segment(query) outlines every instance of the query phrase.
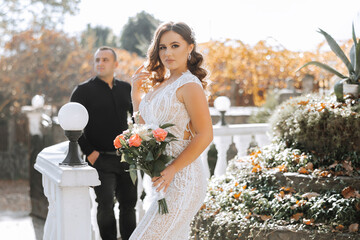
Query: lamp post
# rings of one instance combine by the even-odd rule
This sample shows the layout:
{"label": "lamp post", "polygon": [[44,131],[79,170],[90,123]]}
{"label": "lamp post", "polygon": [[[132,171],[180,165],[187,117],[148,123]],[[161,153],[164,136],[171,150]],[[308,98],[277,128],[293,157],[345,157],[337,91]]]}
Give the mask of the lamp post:
{"label": "lamp post", "polygon": [[78,146],[77,141],[81,135],[84,128],[88,122],[89,117],[86,109],[83,105],[74,102],[70,102],[61,107],[58,114],[58,117],[60,125],[65,131],[65,135],[69,140],[69,148],[68,153],[66,157],[60,165],[77,166],[87,166],[87,163],[82,160],[79,156],[78,151]]}
{"label": "lamp post", "polygon": [[230,108],[231,104],[230,100],[228,97],[224,96],[220,96],[215,99],[214,104],[215,109],[216,109],[220,112],[221,116],[221,118],[218,124],[218,125],[225,126],[228,124],[225,121],[225,115],[226,111]]}

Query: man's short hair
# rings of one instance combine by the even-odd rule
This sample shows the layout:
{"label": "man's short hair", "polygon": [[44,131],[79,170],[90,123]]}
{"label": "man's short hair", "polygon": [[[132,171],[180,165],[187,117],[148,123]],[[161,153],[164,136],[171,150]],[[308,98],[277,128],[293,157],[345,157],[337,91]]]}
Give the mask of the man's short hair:
{"label": "man's short hair", "polygon": [[107,50],[111,51],[114,57],[115,63],[117,60],[117,55],[114,49],[110,47],[106,46],[101,46],[103,47],[98,48],[95,53],[95,55],[98,51],[102,51]]}

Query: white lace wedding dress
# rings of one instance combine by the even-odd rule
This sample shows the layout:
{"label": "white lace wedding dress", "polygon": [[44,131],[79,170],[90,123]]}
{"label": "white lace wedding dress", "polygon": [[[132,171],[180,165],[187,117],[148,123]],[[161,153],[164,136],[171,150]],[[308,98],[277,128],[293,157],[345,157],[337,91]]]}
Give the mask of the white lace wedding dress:
{"label": "white lace wedding dress", "polygon": [[[189,239],[190,227],[190,223],[204,201],[207,185],[205,169],[200,158],[197,158],[194,162],[177,172],[172,182],[165,193],[165,197],[168,207],[169,213],[162,215],[158,213],[158,202],[154,201],[131,236],[129,240],[182,240]],[[197,77],[187,71],[175,81],[158,90],[149,98],[150,93],[144,97],[139,106],[140,114],[147,124],[161,125],[165,123],[172,123],[176,125],[167,129],[179,139],[169,144],[166,150],[167,154],[177,157],[189,143],[191,140],[184,140],[184,134],[189,131],[188,126],[190,119],[183,103],[178,100],[176,95],[176,91],[185,84],[192,83],[198,83],[201,87],[201,83]]]}

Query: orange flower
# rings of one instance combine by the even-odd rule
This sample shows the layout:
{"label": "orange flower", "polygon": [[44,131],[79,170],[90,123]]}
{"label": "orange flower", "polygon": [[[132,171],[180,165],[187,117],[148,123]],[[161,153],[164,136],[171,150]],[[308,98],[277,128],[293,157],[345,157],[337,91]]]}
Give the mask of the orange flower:
{"label": "orange flower", "polygon": [[114,139],[113,143],[115,148],[118,149],[122,147],[122,145],[120,139],[120,138],[124,140],[125,140],[124,136],[123,135],[119,135]]}
{"label": "orange flower", "polygon": [[161,128],[159,128],[157,129],[152,131],[154,136],[156,140],[160,142],[164,141],[168,133],[167,131]]}
{"label": "orange flower", "polygon": [[139,147],[141,144],[142,140],[138,134],[135,134],[131,136],[129,140],[129,144],[130,148],[132,146]]}

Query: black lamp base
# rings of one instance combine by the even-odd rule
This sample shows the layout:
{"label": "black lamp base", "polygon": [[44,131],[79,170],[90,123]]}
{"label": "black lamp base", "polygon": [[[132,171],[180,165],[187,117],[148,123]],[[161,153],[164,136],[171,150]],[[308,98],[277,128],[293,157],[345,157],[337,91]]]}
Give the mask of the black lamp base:
{"label": "black lamp base", "polygon": [[229,125],[225,122],[225,112],[227,111],[219,111],[220,113],[220,119],[218,123],[215,125],[221,126],[225,126]]}
{"label": "black lamp base", "polygon": [[65,135],[69,140],[69,148],[68,153],[66,157],[61,164],[60,162],[59,165],[66,166],[87,166],[88,164],[81,159],[78,153],[78,146],[77,141],[81,135],[82,133],[82,131],[65,131]]}

